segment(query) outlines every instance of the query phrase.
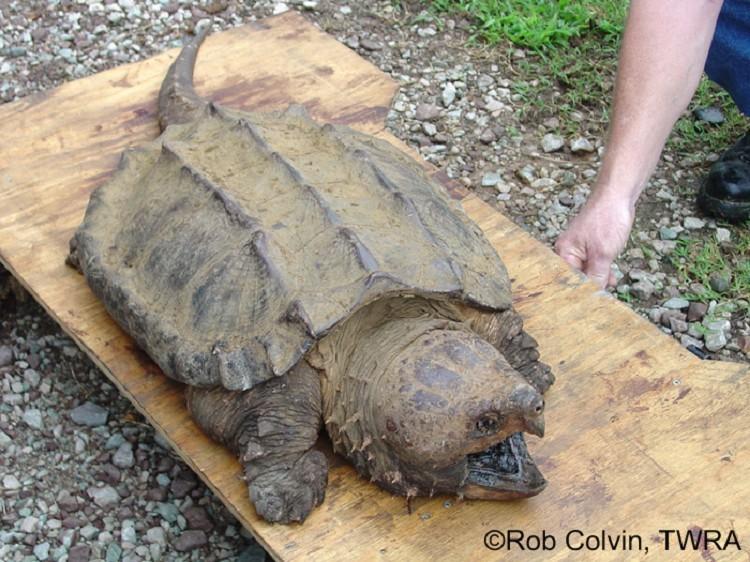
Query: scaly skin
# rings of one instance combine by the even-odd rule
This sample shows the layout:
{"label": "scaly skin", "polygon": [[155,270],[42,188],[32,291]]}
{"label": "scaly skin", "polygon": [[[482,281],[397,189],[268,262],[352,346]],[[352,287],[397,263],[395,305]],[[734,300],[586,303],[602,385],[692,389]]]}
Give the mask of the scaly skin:
{"label": "scaly skin", "polygon": [[226,445],[240,458],[251,499],[259,515],[268,521],[286,523],[304,520],[313,508],[323,501],[327,479],[327,460],[321,452],[311,449],[317,440],[321,422],[320,408],[321,404],[319,374],[303,361],[289,373],[244,392],[230,391],[219,387],[211,388],[188,387],[186,391],[188,407],[196,423],[214,439]]}
{"label": "scaly skin", "polygon": [[[543,401],[540,393],[517,372],[496,348],[473,332],[468,324],[461,321],[457,308],[451,304],[418,298],[383,299],[357,312],[325,338],[309,356],[310,362],[324,373],[322,385],[324,419],[335,450],[349,458],[361,474],[394,493],[409,496],[443,493],[461,494],[468,475],[467,456],[485,450],[516,432],[529,431],[538,435],[543,433]],[[520,361],[531,371],[536,361],[523,352],[519,339],[513,346]],[[511,342],[520,335],[510,332]]]}

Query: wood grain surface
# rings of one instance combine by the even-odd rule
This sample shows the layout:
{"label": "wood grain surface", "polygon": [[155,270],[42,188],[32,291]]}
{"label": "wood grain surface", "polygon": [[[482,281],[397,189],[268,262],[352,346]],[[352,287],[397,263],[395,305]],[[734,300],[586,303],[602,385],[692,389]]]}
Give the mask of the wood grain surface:
{"label": "wood grain surface", "polygon": [[[167,379],[106,314],[81,277],[64,265],[68,241],[81,219],[91,190],[110,177],[122,150],[157,136],[156,93],[175,50],[140,63],[127,65],[0,107],[0,259],[88,354],[269,551],[279,560],[452,560],[519,559],[559,560],[582,555],[565,547],[565,534],[578,528],[585,533],[640,533],[650,559],[747,559],[742,552],[709,548],[687,553],[665,552],[659,529],[719,529],[726,535],[732,528],[750,549],[750,415],[745,387],[749,368],[739,364],[699,361],[655,327],[572,272],[553,253],[473,195],[463,200],[467,213],[483,228],[507,265],[513,279],[515,303],[559,380],[547,395],[547,435],[541,440],[530,438],[531,451],[551,484],[533,500],[506,503],[458,501],[454,498],[417,499],[410,515],[402,498],[393,497],[361,479],[343,462],[333,463],[326,500],[303,525],[273,526],[258,520],[248,500],[235,458],[196,429],[184,407],[181,388]],[[278,109],[292,102],[305,104],[317,120],[343,123],[383,137],[408,150],[384,130],[384,119],[397,86],[393,81],[300,16],[290,13],[209,37],[199,57],[196,79],[199,92],[229,106],[248,109]],[[511,529],[557,536],[557,547],[551,551],[488,551],[482,538],[489,529]],[[646,556],[645,551],[598,551],[596,558],[632,559]]]}

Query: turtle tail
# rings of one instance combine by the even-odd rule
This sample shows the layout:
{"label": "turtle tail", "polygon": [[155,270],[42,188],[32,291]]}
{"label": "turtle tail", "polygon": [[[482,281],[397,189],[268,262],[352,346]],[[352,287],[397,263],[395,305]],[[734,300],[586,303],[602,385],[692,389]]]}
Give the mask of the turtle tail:
{"label": "turtle tail", "polygon": [[195,36],[184,45],[176,60],[171,65],[161,86],[158,101],[158,113],[160,129],[164,131],[168,125],[188,122],[194,118],[208,102],[198,96],[193,86],[193,73],[198,51],[201,44],[210,31],[210,25],[204,25],[197,31]]}

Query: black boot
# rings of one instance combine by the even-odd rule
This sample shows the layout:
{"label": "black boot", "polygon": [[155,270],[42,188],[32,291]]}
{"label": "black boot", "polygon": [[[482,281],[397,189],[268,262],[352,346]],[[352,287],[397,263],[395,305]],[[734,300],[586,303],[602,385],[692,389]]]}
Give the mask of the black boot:
{"label": "black boot", "polygon": [[698,205],[706,214],[731,221],[744,221],[750,219],[750,133],[747,134],[722,155],[720,159],[712,166],[697,196]]}

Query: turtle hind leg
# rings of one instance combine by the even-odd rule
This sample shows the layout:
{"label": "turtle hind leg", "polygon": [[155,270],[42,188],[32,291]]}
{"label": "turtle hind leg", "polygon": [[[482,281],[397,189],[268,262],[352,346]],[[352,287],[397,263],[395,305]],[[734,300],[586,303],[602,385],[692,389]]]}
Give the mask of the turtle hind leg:
{"label": "turtle hind leg", "polygon": [[313,449],[321,426],[321,400],[319,374],[303,362],[286,375],[272,379],[248,391],[229,391],[220,387],[211,389],[191,387],[187,390],[188,407],[197,424],[213,438],[227,446],[239,457],[249,489],[250,498],[260,516],[271,522],[289,523],[295,521],[303,521],[324,498],[328,471],[327,461],[323,453]]}

